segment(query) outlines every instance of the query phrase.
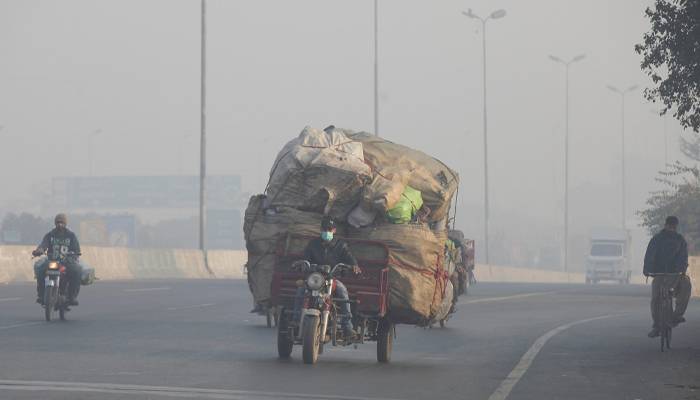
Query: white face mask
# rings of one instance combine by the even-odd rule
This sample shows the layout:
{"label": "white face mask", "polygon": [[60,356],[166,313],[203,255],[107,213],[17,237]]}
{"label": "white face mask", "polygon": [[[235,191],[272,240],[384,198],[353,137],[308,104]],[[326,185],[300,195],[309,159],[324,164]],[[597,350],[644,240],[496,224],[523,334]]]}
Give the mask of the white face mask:
{"label": "white face mask", "polygon": [[327,242],[332,240],[334,235],[335,234],[331,231],[322,231],[321,234],[322,241],[323,240]]}

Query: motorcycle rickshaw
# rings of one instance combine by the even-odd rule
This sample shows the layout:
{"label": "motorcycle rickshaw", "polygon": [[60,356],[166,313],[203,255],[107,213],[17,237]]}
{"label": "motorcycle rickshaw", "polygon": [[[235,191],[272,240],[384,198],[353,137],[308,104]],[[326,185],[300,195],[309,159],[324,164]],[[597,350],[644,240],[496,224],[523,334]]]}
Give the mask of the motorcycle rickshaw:
{"label": "motorcycle rickshaw", "polygon": [[[302,346],[303,363],[314,364],[326,345],[339,346],[355,346],[368,342],[377,342],[377,361],[385,363],[390,361],[395,329],[387,310],[389,285],[388,278],[388,248],[381,242],[357,239],[345,239],[357,259],[361,271],[360,275],[346,274],[340,277],[346,266],[341,264],[334,266],[313,265],[303,259],[303,250],[312,237],[289,234],[278,242],[275,267],[271,287],[272,306],[279,310],[277,345],[279,358],[289,358],[295,345]],[[338,321],[338,306],[343,300],[332,297],[334,288],[333,280],[339,277],[348,289],[355,331],[353,337],[345,337]],[[304,299],[300,314],[295,316],[294,303],[298,287],[304,288]]]}

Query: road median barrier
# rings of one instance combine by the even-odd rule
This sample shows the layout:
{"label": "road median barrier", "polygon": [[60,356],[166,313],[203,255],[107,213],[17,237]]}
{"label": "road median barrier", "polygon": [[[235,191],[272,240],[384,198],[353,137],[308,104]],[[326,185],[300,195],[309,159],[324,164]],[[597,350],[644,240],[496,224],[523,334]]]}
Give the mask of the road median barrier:
{"label": "road median barrier", "polygon": [[689,262],[688,275],[690,276],[692,284],[692,297],[700,297],[700,257],[690,257]]}
{"label": "road median barrier", "polygon": [[[82,250],[81,262],[95,268],[97,278],[107,280],[167,279],[171,278],[182,279],[244,279],[243,266],[246,260],[246,252],[231,250],[208,250],[209,271],[206,267],[202,251],[194,249],[139,249],[85,246]],[[0,283],[19,282],[34,281],[33,263],[30,252],[36,247],[30,246],[0,246]]]}

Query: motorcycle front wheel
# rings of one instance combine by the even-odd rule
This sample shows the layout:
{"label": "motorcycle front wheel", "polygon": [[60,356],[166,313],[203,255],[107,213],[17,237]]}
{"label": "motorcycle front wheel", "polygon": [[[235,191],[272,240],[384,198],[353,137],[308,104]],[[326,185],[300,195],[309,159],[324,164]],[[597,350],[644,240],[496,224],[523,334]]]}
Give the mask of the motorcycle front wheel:
{"label": "motorcycle front wheel", "polygon": [[278,354],[281,359],[285,359],[289,358],[292,352],[294,343],[289,330],[288,320],[286,315],[282,314],[280,317],[280,321],[278,327],[277,345],[278,349]]}
{"label": "motorcycle front wheel", "polygon": [[304,318],[302,338],[303,342],[303,360],[305,364],[315,364],[318,358],[320,341],[320,335],[319,331],[320,327],[320,321],[319,316],[309,315]]}
{"label": "motorcycle front wheel", "polygon": [[44,294],[45,318],[45,320],[50,322],[54,311],[57,298],[57,289],[54,285],[54,287],[45,287]]}

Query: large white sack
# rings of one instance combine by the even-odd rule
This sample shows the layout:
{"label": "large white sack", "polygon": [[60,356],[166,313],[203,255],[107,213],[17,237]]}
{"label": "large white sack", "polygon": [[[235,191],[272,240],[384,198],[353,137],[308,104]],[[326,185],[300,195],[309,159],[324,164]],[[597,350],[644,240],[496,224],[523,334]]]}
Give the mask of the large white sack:
{"label": "large white sack", "polygon": [[267,194],[271,205],[291,207],[330,215],[344,219],[350,211],[359,201],[362,186],[371,179],[371,170],[364,162],[363,147],[361,143],[352,140],[339,130],[324,131],[306,126],[299,136],[285,145],[276,158],[270,173],[270,179],[267,189]]}

